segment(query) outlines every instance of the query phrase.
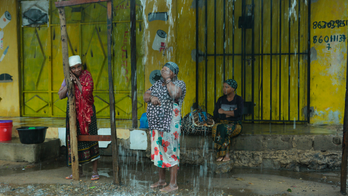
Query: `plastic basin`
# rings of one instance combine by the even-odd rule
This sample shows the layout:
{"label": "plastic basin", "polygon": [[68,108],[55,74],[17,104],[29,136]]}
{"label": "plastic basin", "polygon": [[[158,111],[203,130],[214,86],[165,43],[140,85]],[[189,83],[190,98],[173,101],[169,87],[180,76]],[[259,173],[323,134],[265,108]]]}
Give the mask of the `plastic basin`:
{"label": "plastic basin", "polygon": [[26,144],[39,144],[44,142],[45,140],[46,132],[48,127],[19,127],[21,128],[17,128],[20,140],[21,143]]}

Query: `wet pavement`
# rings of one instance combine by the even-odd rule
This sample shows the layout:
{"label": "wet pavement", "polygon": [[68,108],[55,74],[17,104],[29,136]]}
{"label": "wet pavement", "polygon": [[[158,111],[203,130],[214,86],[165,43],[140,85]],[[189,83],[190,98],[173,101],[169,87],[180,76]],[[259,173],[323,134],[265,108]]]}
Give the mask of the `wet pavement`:
{"label": "wet pavement", "polygon": [[[90,164],[83,166],[85,175],[79,181],[65,180],[65,177],[71,174],[71,169],[65,166],[65,157],[63,154],[59,159],[32,164],[21,162],[10,162],[0,161],[0,195],[122,195],[162,195],[158,189],[149,189],[150,185],[158,180],[158,171],[148,158],[119,156],[120,166],[121,185],[114,185],[111,170],[112,166],[111,157],[104,156],[100,159],[98,168],[101,176],[99,181],[94,182],[90,180],[92,168]],[[181,164],[178,174],[178,182],[179,190],[165,195],[277,195],[340,195],[340,171],[322,171],[318,172],[302,170],[299,172],[282,170],[233,168],[231,172],[223,174],[214,174],[202,165],[195,165]],[[277,125],[257,124],[244,124],[244,134],[259,135],[342,135],[342,126],[318,126],[282,124]],[[14,126],[34,126],[65,127],[65,118],[19,118],[8,118],[14,121]],[[118,121],[117,128],[131,128],[131,121]],[[98,127],[109,127],[109,119],[98,119]],[[169,182],[169,172],[167,172],[166,181]]]}
{"label": "wet pavement", "polygon": [[[14,165],[9,162],[3,163],[0,167],[0,195],[162,195],[158,189],[151,189],[148,187],[158,179],[158,174],[157,170],[147,158],[135,157],[120,157],[120,167],[121,185],[112,185],[113,180],[111,170],[112,166],[111,157],[102,157],[99,162],[99,172],[101,176],[100,180],[92,182],[90,179],[92,169],[91,164],[83,165],[84,175],[79,181],[65,180],[65,176],[67,176],[71,173],[71,169],[65,166],[64,155],[58,159],[31,165],[24,163],[17,163]],[[178,182],[179,190],[165,195],[168,195],[265,195],[339,195],[340,185],[339,171],[325,171],[317,172],[303,171],[299,172],[280,170],[248,169],[234,168],[231,172],[223,174],[212,174],[201,166],[191,165],[180,165],[178,176]],[[166,181],[169,182],[169,172],[167,172]]]}
{"label": "wet pavement", "polygon": [[[343,126],[339,125],[331,125],[319,126],[304,124],[291,124],[293,123],[285,124],[273,124],[243,123],[243,134],[260,135],[258,134],[265,135],[273,134],[276,135],[327,135],[338,134],[342,135]],[[1,117],[2,120],[13,120],[13,127],[30,126],[34,126],[57,127],[65,127],[65,118],[51,117],[53,118],[31,117]],[[116,127],[121,128],[132,129],[132,120],[116,120]],[[97,124],[98,128],[110,128],[110,119],[104,118],[97,118]],[[140,121],[137,122],[140,124]]]}

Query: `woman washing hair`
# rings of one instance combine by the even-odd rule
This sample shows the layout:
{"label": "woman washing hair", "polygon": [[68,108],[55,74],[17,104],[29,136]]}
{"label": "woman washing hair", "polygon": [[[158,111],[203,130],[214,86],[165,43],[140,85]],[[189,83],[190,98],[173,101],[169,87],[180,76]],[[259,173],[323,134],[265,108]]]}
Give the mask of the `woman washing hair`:
{"label": "woman washing hair", "polygon": [[[159,170],[159,181],[149,187],[154,188],[167,186],[159,190],[162,192],[167,193],[178,189],[177,182],[177,173],[179,164],[180,154],[181,117],[180,113],[182,104],[186,93],[186,86],[184,82],[176,78],[180,68],[174,62],[168,62],[162,67],[161,74],[162,78],[153,84],[144,94],[144,101],[148,103],[147,112],[149,127],[151,134],[151,159],[158,168]],[[169,186],[165,181],[165,174],[166,168],[170,168],[171,177]]]}

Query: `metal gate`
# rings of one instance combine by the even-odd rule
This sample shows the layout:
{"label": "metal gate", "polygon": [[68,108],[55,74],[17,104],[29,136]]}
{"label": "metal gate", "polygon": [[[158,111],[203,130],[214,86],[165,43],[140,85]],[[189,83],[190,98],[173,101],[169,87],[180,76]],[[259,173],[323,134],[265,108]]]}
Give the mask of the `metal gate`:
{"label": "metal gate", "polygon": [[[202,52],[197,52],[197,67],[200,72],[197,84],[203,84],[198,87],[198,102],[206,107],[208,112],[213,112],[215,100],[222,95],[222,84],[225,79],[233,78],[238,82],[237,94],[241,95],[245,101],[253,104],[252,114],[244,117],[244,121],[263,122],[308,122],[309,96],[309,88],[310,58],[309,54],[310,22],[310,1],[304,0],[217,0],[211,1],[205,0],[203,5],[196,4],[198,12],[196,16],[197,22],[197,47]],[[203,56],[205,61],[198,62]]]}
{"label": "metal gate", "polygon": [[[60,100],[57,93],[64,78],[62,63],[60,27],[58,12],[54,4],[55,1],[50,1],[49,24],[34,25],[21,27],[21,55],[22,59],[21,68],[22,81],[21,96],[21,116],[46,117],[65,117],[67,99]],[[87,65],[86,69],[91,72],[94,82],[94,95],[97,117],[106,118],[110,116],[108,83],[107,54],[106,50],[107,45],[106,2],[69,7],[65,8],[67,24],[69,51],[69,56],[74,55],[80,55],[83,63]],[[119,119],[131,119],[132,111],[131,89],[130,26],[130,17],[129,0],[113,0],[114,9],[112,55],[114,90],[115,88],[115,99],[116,117]],[[138,99],[138,119],[145,110],[145,106],[142,100],[144,89],[144,67],[141,62],[143,53],[141,49],[142,31],[142,12],[139,0],[137,0],[137,49]]]}

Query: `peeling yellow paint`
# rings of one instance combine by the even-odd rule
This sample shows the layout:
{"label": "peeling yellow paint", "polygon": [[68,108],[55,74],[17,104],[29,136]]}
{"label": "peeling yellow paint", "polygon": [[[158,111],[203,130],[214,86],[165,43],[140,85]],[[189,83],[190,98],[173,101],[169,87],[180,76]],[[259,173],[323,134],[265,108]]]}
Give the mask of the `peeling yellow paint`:
{"label": "peeling yellow paint", "polygon": [[[344,34],[347,38],[348,26],[337,28],[317,28],[313,29],[313,22],[320,21],[343,20],[348,20],[348,14],[346,10],[348,9],[348,2],[345,0],[330,1],[332,0],[320,0],[311,4],[311,18],[312,22],[311,27],[311,47],[316,50],[317,54],[315,58],[311,61],[311,76],[310,80],[311,84],[310,93],[310,103],[314,110],[313,116],[311,117],[310,122],[314,124],[343,124],[344,108],[346,67],[347,59],[347,40],[340,42],[339,41],[331,42],[313,43],[314,35],[318,38],[328,36],[331,40],[331,36],[339,35],[338,39]],[[327,48],[330,43],[330,50]]]}

